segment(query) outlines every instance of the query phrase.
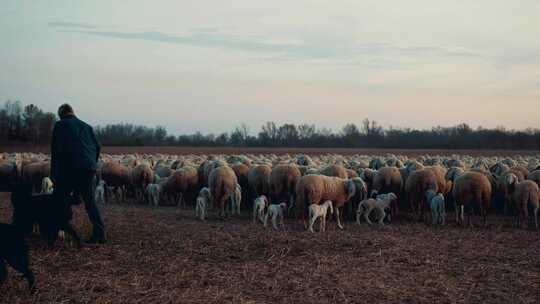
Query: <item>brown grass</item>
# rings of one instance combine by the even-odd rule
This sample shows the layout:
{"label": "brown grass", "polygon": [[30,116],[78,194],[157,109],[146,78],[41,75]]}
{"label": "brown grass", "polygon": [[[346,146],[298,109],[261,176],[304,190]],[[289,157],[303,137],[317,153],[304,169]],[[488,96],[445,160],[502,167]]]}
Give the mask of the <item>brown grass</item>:
{"label": "brown grass", "polygon": [[[420,224],[406,223],[378,227],[358,226],[348,223],[345,231],[337,231],[334,223],[330,223],[327,233],[311,234],[302,230],[296,222],[286,221],[287,231],[277,232],[252,225],[247,216],[222,222],[213,219],[203,222],[195,220],[192,210],[180,210],[171,207],[151,208],[143,206],[109,205],[102,208],[108,228],[109,242],[105,245],[84,247],[79,251],[65,242],[51,250],[34,238],[29,242],[32,248],[32,265],[38,280],[38,292],[30,296],[24,282],[10,270],[9,282],[0,288],[0,303],[328,303],[540,303],[540,236],[538,232],[514,229],[493,221],[490,229],[466,229],[450,226],[437,229]],[[74,225],[86,237],[90,230],[84,209],[76,207]],[[0,199],[0,221],[7,222],[11,212],[8,202]]]}

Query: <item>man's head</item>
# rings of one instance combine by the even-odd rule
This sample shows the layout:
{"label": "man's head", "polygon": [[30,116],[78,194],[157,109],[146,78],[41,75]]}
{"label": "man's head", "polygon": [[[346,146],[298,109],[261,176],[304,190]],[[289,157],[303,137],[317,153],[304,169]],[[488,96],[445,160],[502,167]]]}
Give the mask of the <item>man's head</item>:
{"label": "man's head", "polygon": [[74,112],[72,108],[68,103],[61,105],[58,110],[58,115],[60,118],[61,119],[74,115]]}

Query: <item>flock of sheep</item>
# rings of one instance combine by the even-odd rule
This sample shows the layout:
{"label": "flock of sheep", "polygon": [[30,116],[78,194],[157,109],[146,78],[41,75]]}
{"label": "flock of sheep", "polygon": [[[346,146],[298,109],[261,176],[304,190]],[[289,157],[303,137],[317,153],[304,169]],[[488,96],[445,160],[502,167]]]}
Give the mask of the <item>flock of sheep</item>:
{"label": "flock of sheep", "polygon": [[[102,203],[135,201],[152,205],[168,205],[193,206],[197,217],[204,220],[210,209],[216,210],[216,216],[220,218],[241,213],[241,210],[251,209],[253,220],[266,226],[270,218],[274,228],[278,230],[278,222],[283,226],[283,217],[294,217],[304,220],[307,229],[313,232],[314,223],[319,219],[321,231],[325,229],[328,213],[334,215],[339,228],[343,228],[342,220],[365,221],[370,225],[373,219],[380,224],[396,219],[405,211],[421,221],[435,225],[445,225],[447,211],[454,209],[457,223],[463,225],[468,214],[468,225],[472,225],[471,215],[479,214],[486,225],[488,212],[514,216],[517,226],[528,226],[530,212],[537,230],[540,193],[540,156],[484,157],[457,155],[449,157],[425,155],[411,158],[401,155],[353,155],[347,156],[330,154],[313,156],[303,155],[162,155],[112,155],[102,154],[97,174],[96,199]],[[0,190],[9,188],[18,183],[32,184],[35,192],[51,192],[54,186],[49,178],[50,164],[47,155],[28,153],[2,153],[0,157]]]}

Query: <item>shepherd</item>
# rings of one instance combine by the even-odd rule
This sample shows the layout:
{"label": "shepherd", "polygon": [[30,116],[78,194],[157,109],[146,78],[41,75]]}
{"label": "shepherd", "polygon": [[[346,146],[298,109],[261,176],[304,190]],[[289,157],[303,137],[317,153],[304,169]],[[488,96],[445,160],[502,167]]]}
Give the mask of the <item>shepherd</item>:
{"label": "shepherd", "polygon": [[96,138],[92,127],[75,116],[73,109],[69,104],[62,104],[58,110],[58,115],[60,119],[54,125],[51,148],[51,176],[54,184],[53,195],[55,198],[55,203],[67,204],[69,198],[72,193],[79,196],[83,199],[89,219],[93,226],[92,235],[86,242],[92,244],[102,244],[106,242],[105,229],[100,213],[95,201],[96,173],[101,147]]}

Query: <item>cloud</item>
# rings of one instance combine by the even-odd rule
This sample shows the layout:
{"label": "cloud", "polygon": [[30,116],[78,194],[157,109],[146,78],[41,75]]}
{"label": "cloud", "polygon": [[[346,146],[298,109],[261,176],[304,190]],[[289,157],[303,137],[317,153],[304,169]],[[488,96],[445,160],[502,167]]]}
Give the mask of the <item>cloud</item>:
{"label": "cloud", "polygon": [[53,27],[66,28],[70,28],[89,29],[94,29],[99,28],[96,26],[91,24],[78,22],[50,22],[49,21],[48,26]]}
{"label": "cloud", "polygon": [[386,57],[391,56],[403,56],[419,58],[432,57],[480,57],[480,54],[458,47],[422,46],[399,46],[386,43],[375,42],[361,43],[346,39],[327,41],[321,39],[316,41],[309,39],[301,40],[297,43],[277,42],[257,36],[221,33],[218,28],[194,28],[186,35],[173,35],[157,31],[135,32],[73,30],[63,31],[88,35],[119,39],[126,39],[167,43],[209,48],[219,48],[240,51],[271,54],[281,57],[300,59],[346,59],[359,58],[366,56]]}

